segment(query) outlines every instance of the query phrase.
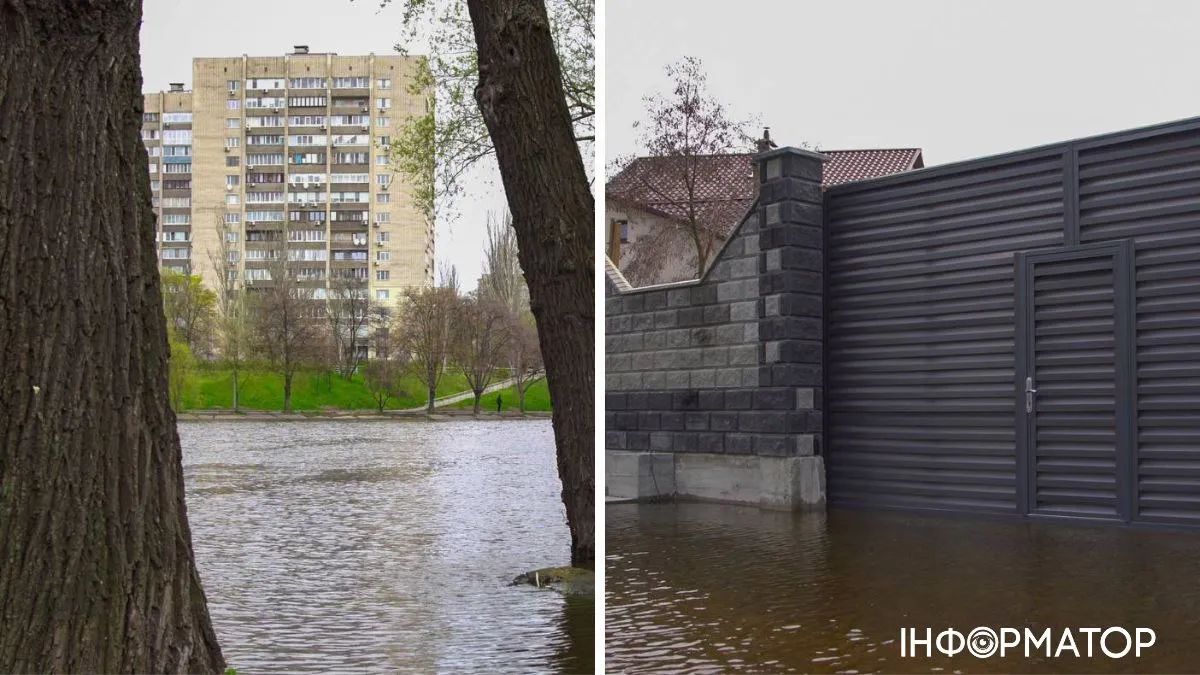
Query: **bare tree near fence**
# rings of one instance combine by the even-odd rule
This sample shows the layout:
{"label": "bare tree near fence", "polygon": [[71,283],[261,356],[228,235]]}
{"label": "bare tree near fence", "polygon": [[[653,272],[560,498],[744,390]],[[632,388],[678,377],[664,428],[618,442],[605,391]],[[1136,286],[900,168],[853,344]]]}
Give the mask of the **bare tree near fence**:
{"label": "bare tree near fence", "polygon": [[521,413],[525,413],[525,400],[526,394],[531,385],[538,380],[543,373],[544,366],[536,328],[531,315],[525,314],[509,318],[512,325],[509,346],[509,352],[513,378],[518,395],[518,405]]}
{"label": "bare tree near fence", "polygon": [[364,383],[375,401],[379,412],[383,413],[391,400],[407,394],[402,385],[403,376],[408,372],[410,355],[407,351],[396,347],[396,332],[391,310],[387,307],[376,305],[371,309],[372,317],[371,324],[373,328],[371,336],[371,344],[374,354],[363,368]]}
{"label": "bare tree near fence", "polygon": [[140,1],[7,0],[0,4],[0,277],[0,547],[0,672],[222,672],[224,665],[195,563],[185,504],[180,445],[168,399],[167,333],[154,239],[155,227],[145,149],[140,139],[143,106],[139,57]]}
{"label": "bare tree near fence", "polygon": [[345,379],[351,378],[364,358],[364,353],[368,339],[367,332],[370,327],[372,304],[366,279],[350,276],[340,276],[329,281],[326,305],[326,312],[330,333],[336,349],[335,362],[338,373]]}

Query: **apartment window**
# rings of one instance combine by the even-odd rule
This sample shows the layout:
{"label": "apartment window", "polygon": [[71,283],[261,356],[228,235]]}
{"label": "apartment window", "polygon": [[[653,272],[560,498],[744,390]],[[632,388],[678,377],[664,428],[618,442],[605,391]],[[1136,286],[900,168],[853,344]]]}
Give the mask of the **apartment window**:
{"label": "apartment window", "polygon": [[284,136],[280,135],[249,135],[247,138],[247,144],[252,146],[275,145],[282,145],[284,142]]}
{"label": "apartment window", "polygon": [[227,167],[238,167],[240,164],[240,158],[234,154],[229,156],[225,157],[225,163]]}
{"label": "apartment window", "polygon": [[392,80],[389,78],[381,78],[377,80],[377,88],[382,89],[391,89]]}
{"label": "apartment window", "polygon": [[159,114],[154,112],[147,112],[143,114],[143,122],[159,122]]}
{"label": "apartment window", "polygon": [[386,262],[390,261],[390,251],[376,251],[376,261],[381,262]]}
{"label": "apartment window", "polygon": [[188,112],[175,112],[173,113],[166,113],[162,115],[162,121],[166,124],[192,123],[192,113]]}
{"label": "apartment window", "polygon": [[326,87],[326,82],[325,78],[319,77],[303,77],[299,78],[291,78],[289,82],[289,88],[315,89],[322,89]]}
{"label": "apartment window", "polygon": [[290,230],[288,234],[288,241],[293,242],[307,242],[320,243],[326,241],[325,230]]}
{"label": "apartment window", "polygon": [[389,299],[390,294],[389,290],[383,289],[377,289],[376,292],[376,301],[385,301]]}
{"label": "apartment window", "polygon": [[369,77],[335,77],[333,81],[334,88],[365,88],[369,87]]}
{"label": "apartment window", "polygon": [[235,231],[227,231],[225,234],[225,241],[228,243],[237,243],[239,239],[239,233]]}
{"label": "apartment window", "polygon": [[[228,213],[224,215],[224,223],[227,225],[235,225],[240,223],[240,214],[236,213]],[[231,241],[236,241],[236,233],[230,233],[234,235],[234,239]]]}
{"label": "apartment window", "polygon": [[192,155],[192,147],[189,145],[175,145],[173,146],[163,146],[163,156],[168,157],[187,157]]}
{"label": "apartment window", "polygon": [[285,105],[286,99],[282,97],[273,97],[261,96],[246,99],[246,108],[251,108],[262,109],[269,108],[274,109],[279,108]]}
{"label": "apartment window", "polygon": [[269,203],[282,203],[284,199],[284,192],[265,191],[263,192],[248,192],[246,196],[246,200],[248,204]]}
{"label": "apartment window", "polygon": [[381,192],[376,194],[376,202],[380,204],[387,204],[391,202],[391,197],[390,193],[385,192]]}
{"label": "apartment window", "polygon": [[284,80],[281,78],[249,78],[246,85],[247,89],[284,89]]}
{"label": "apartment window", "polygon": [[288,192],[287,199],[289,203],[300,204],[323,204],[327,199],[327,194],[323,192]]}
{"label": "apartment window", "polygon": [[161,138],[160,131],[157,129],[141,129],[141,137],[143,141],[152,140],[157,140]]}
{"label": "apartment window", "polygon": [[390,185],[391,179],[391,174],[376,174],[376,180],[377,184],[381,187],[386,187]]}
{"label": "apartment window", "polygon": [[375,121],[376,126],[381,127],[390,127],[390,119],[387,117],[377,117]]}
{"label": "apartment window", "polygon": [[324,223],[326,215],[324,211],[293,211],[288,212],[289,220],[293,222],[297,222]]}
{"label": "apartment window", "polygon": [[369,153],[365,152],[337,152],[334,156],[334,162],[338,164],[366,164],[369,160]]}
{"label": "apartment window", "polygon": [[377,98],[376,102],[379,109],[391,109],[392,98],[382,97],[381,98]]}
{"label": "apartment window", "polygon": [[281,153],[261,153],[257,154],[247,154],[247,166],[270,165],[282,165],[284,160],[284,155]]}
{"label": "apartment window", "polygon": [[349,192],[333,192],[330,194],[332,203],[363,203],[369,201],[369,193],[363,192],[347,191]]}
{"label": "apartment window", "polygon": [[235,250],[227,251],[227,262],[232,263],[237,263],[240,259],[240,252]]}
{"label": "apartment window", "polygon": [[248,173],[246,178],[248,183],[252,185],[261,183],[270,184],[282,184],[284,181],[284,175],[281,173],[269,173],[256,172],[252,173]]}
{"label": "apartment window", "polygon": [[240,203],[239,195],[235,194],[227,194],[224,202],[228,205],[236,205]]}
{"label": "apartment window", "polygon": [[288,146],[301,145],[326,145],[327,141],[327,136],[321,135],[292,135],[288,137]]}
{"label": "apartment window", "polygon": [[164,173],[169,173],[188,174],[192,173],[192,164],[190,163],[181,163],[165,164],[163,170]]}
{"label": "apartment window", "polygon": [[162,232],[162,242],[187,242],[189,239],[188,233],[183,231]]}
{"label": "apartment window", "polygon": [[228,80],[227,83],[227,89],[230,91],[236,91],[240,90],[241,86],[240,80]]}
{"label": "apartment window", "polygon": [[385,135],[383,136],[379,136],[379,142],[380,146],[386,148],[390,146],[390,136]]}
{"label": "apartment window", "polygon": [[299,96],[297,97],[290,97],[288,101],[288,105],[294,107],[322,107],[326,106],[327,99],[323,96]]}
{"label": "apartment window", "polygon": [[386,166],[389,162],[387,153],[380,153],[376,155],[376,162],[375,162],[377,166]]}
{"label": "apartment window", "polygon": [[[291,261],[323,261],[328,260],[328,254],[327,249],[291,249],[288,253],[288,259]],[[335,260],[337,258],[335,253]]]}
{"label": "apartment window", "polygon": [[158,172],[158,166],[156,163],[152,163],[148,165],[148,169],[150,174],[157,174]]}
{"label": "apartment window", "polygon": [[265,116],[251,117],[247,118],[247,126],[252,127],[278,127],[283,126],[283,116]]}
{"label": "apartment window", "polygon": [[166,208],[190,208],[191,204],[191,197],[165,197],[162,201],[163,206]]}
{"label": "apartment window", "polygon": [[367,126],[370,122],[370,117],[367,115],[333,115],[330,119],[332,125],[337,126]]}
{"label": "apartment window", "polygon": [[152,205],[154,208],[158,208],[160,204],[160,198],[157,196],[153,196],[152,199]]}
{"label": "apartment window", "polygon": [[291,153],[291,164],[325,164],[325,153]]}
{"label": "apartment window", "polygon": [[[333,251],[333,261],[367,261],[367,251]],[[320,251],[324,254],[324,249]]]}
{"label": "apartment window", "polygon": [[306,184],[314,184],[323,185],[326,181],[326,176],[323,174],[291,174],[287,177],[290,184],[298,186]]}
{"label": "apartment window", "polygon": [[147,150],[149,157],[157,157],[161,156],[161,146],[155,146],[147,148]]}
{"label": "apartment window", "polygon": [[283,211],[247,211],[245,219],[247,223],[254,222],[283,221]]}
{"label": "apartment window", "polygon": [[228,188],[236,187],[240,185],[240,175],[227,175],[225,178],[225,183]]}
{"label": "apartment window", "polygon": [[388,281],[390,278],[390,271],[386,270],[376,270],[376,281]]}
{"label": "apartment window", "polygon": [[381,231],[377,233],[377,243],[381,245],[387,244],[390,240],[390,233]]}
{"label": "apartment window", "polygon": [[322,115],[297,115],[289,117],[289,124],[292,126],[324,126],[326,118]]}
{"label": "apartment window", "polygon": [[232,110],[236,110],[240,109],[240,101],[237,99],[227,99],[227,109]]}
{"label": "apartment window", "polygon": [[164,247],[162,250],[162,259],[189,259],[189,248],[168,248]]}
{"label": "apartment window", "polygon": [[226,128],[235,129],[241,127],[241,118],[227,118],[225,121]]}
{"label": "apartment window", "polygon": [[277,241],[281,240],[280,233],[273,231],[252,231],[247,233],[247,241],[252,242]]}
{"label": "apartment window", "polygon": [[224,139],[225,147],[230,148],[236,148],[240,147],[240,137],[228,137]]}
{"label": "apartment window", "polygon": [[164,183],[164,187],[169,190],[191,190],[191,180],[166,180]]}
{"label": "apartment window", "polygon": [[332,183],[365,183],[369,182],[369,174],[364,173],[358,174],[332,174]]}
{"label": "apartment window", "polygon": [[190,224],[190,214],[163,214],[161,221],[163,225],[185,225]]}
{"label": "apartment window", "polygon": [[246,261],[260,261],[277,259],[277,251],[270,249],[247,249],[246,254]]}
{"label": "apartment window", "polygon": [[375,223],[386,223],[390,222],[390,213],[384,212],[376,212],[375,215]]}
{"label": "apartment window", "polygon": [[163,143],[166,145],[191,145],[192,141],[192,131],[189,129],[181,130],[164,130],[162,134]]}
{"label": "apartment window", "polygon": [[350,135],[335,135],[333,138],[333,145],[337,146],[352,145],[368,145],[370,140],[369,136],[366,134],[354,134]]}
{"label": "apartment window", "polygon": [[269,269],[247,268],[245,271],[245,279],[248,281],[270,280],[271,278]]}

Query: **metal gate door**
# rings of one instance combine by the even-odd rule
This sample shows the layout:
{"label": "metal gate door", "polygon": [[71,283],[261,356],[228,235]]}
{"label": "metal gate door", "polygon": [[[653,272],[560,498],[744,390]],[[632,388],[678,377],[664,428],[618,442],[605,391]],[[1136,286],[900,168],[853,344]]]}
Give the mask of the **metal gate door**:
{"label": "metal gate door", "polygon": [[1018,349],[1016,381],[1019,454],[1019,498],[1027,514],[1128,520],[1132,517],[1133,427],[1132,251],[1128,242],[1017,255]]}

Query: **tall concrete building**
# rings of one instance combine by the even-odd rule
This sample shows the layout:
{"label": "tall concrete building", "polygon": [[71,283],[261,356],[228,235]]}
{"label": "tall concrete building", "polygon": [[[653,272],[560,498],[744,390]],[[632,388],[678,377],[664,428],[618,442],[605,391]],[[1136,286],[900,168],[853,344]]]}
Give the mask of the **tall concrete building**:
{"label": "tall concrete building", "polygon": [[[142,135],[148,151],[161,267],[199,274],[212,289],[221,275],[248,285],[269,281],[271,261],[285,256],[297,277],[320,299],[331,279],[346,276],[367,280],[372,298],[394,303],[406,288],[433,283],[434,227],[412,203],[410,186],[389,164],[387,145],[409,115],[425,113],[426,98],[407,89],[416,70],[416,57],[395,55],[346,56],[311,52],[303,45],[289,55],[265,57],[194,58],[192,91],[186,91],[182,83],[172,84],[170,91],[146,94]],[[228,240],[227,260],[219,261],[221,236]]]}

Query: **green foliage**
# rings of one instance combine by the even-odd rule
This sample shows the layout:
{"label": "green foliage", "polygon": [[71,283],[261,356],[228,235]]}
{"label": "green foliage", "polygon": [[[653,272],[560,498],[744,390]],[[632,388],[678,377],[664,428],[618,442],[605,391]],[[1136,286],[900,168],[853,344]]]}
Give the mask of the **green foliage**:
{"label": "green foliage", "polygon": [[[305,370],[298,373],[293,384],[293,409],[297,411],[316,411],[326,409],[351,410],[374,410],[379,406],[364,382],[361,372],[347,380],[324,371]],[[199,369],[190,375],[191,384],[183,390],[182,410],[226,410],[232,408],[232,372],[224,367],[214,366]],[[261,365],[244,366],[240,374],[239,406],[245,410],[279,411],[282,407],[283,377],[277,372],[273,372]],[[412,374],[399,378],[396,389],[402,394],[389,400],[387,408],[393,410],[421,407],[425,402],[425,388]],[[437,393],[439,397],[459,393],[469,388],[461,372],[448,371],[439,383]]]}
{"label": "green foliage", "polygon": [[169,359],[169,390],[170,402],[174,410],[179,411],[186,398],[186,391],[192,383],[192,376],[196,366],[196,360],[187,342],[175,331],[169,328],[168,335],[170,352]]}
{"label": "green foliage", "polygon": [[217,313],[217,296],[215,292],[204,286],[201,277],[165,269],[160,273],[165,315],[168,327],[187,343],[192,352],[206,353],[211,349],[212,333]]}
{"label": "green foliage", "polygon": [[[526,412],[551,411],[552,409],[547,381],[543,378],[530,385],[526,392],[525,407]],[[481,397],[481,412],[495,412],[497,396],[502,396],[503,411],[510,412],[518,410],[519,397],[514,386],[499,391],[486,394]],[[473,397],[454,404],[454,408],[469,409],[473,407]]]}

